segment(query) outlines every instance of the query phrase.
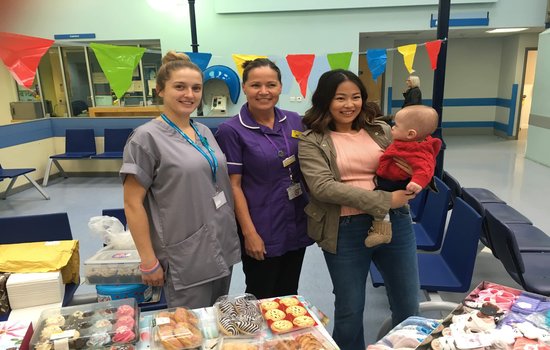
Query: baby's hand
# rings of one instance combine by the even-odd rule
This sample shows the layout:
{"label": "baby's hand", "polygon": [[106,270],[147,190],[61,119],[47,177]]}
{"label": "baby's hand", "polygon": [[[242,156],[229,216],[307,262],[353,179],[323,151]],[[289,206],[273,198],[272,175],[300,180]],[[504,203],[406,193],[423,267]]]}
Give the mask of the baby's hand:
{"label": "baby's hand", "polygon": [[413,193],[417,194],[422,191],[423,188],[418,184],[414,182],[409,182],[407,186],[406,185],[406,190]]}

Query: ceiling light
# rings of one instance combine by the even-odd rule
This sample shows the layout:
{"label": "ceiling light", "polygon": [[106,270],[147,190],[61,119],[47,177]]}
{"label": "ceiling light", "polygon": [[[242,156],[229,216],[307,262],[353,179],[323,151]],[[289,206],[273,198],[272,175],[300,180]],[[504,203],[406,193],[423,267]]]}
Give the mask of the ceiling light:
{"label": "ceiling light", "polygon": [[486,31],[486,33],[507,33],[518,32],[523,31],[529,29],[527,28],[497,28],[499,29],[494,29]]}

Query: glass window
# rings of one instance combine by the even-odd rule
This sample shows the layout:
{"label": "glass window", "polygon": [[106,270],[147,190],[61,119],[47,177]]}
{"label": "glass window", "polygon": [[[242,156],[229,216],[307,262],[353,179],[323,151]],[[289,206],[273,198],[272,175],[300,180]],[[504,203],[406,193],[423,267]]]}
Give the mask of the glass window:
{"label": "glass window", "polygon": [[69,107],[71,110],[71,116],[88,116],[88,109],[91,105],[91,96],[90,92],[84,47],[63,47],[61,50],[63,58],[63,65],[65,73],[69,103]]}

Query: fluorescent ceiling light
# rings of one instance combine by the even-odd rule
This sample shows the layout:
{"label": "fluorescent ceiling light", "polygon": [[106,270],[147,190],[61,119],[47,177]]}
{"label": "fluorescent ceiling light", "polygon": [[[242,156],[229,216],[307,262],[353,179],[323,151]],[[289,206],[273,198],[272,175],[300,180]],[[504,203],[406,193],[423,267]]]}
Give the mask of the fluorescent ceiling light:
{"label": "fluorescent ceiling light", "polygon": [[529,29],[527,28],[497,28],[499,29],[494,29],[486,31],[486,33],[507,33],[518,32],[523,31]]}

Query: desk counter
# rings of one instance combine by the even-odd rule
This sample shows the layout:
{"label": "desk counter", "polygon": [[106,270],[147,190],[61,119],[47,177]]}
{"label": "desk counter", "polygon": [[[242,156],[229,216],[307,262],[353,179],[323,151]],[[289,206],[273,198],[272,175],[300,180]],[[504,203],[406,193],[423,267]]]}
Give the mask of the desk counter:
{"label": "desk counter", "polygon": [[161,115],[163,110],[163,105],[154,105],[152,106],[146,106],[124,107],[113,106],[99,107],[89,107],[89,113],[90,117],[133,117],[137,116],[150,117],[156,117]]}

